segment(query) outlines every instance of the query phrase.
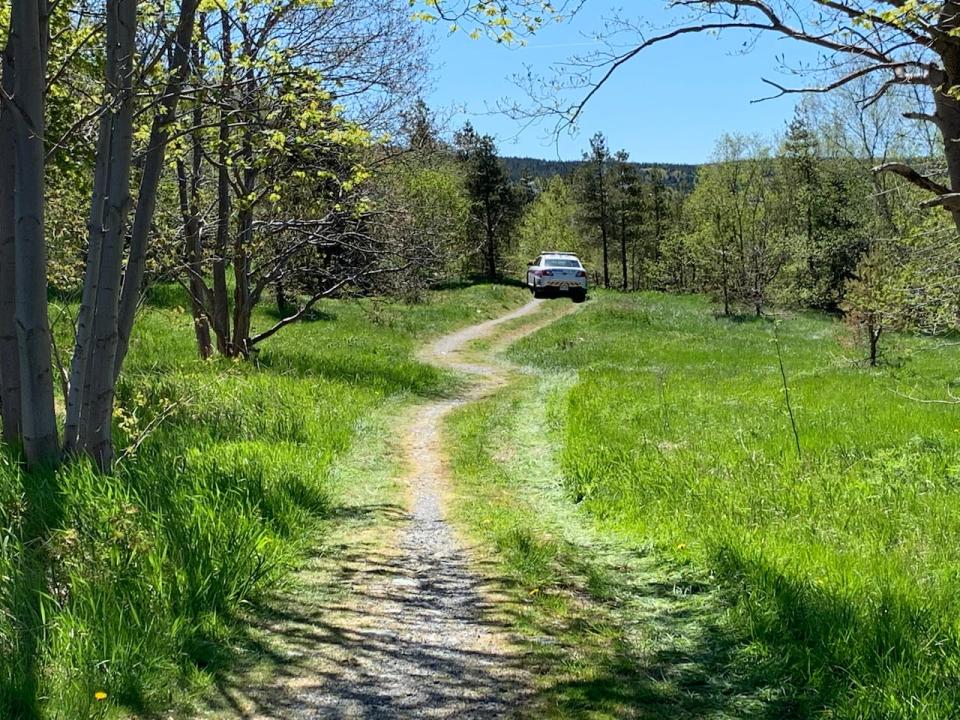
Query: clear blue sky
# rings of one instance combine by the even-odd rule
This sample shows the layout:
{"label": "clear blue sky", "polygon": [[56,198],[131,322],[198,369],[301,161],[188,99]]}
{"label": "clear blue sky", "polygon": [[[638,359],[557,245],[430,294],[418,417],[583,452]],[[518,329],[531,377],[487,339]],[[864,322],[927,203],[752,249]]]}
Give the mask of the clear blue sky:
{"label": "clear blue sky", "polygon": [[[626,149],[635,161],[698,163],[708,159],[716,139],[724,132],[756,132],[772,136],[792,117],[797,95],[752,105],[751,100],[769,95],[772,89],[761,82],[761,76],[781,81],[786,85],[796,85],[800,79],[782,74],[776,57],[781,54],[790,66],[817,58],[814,52],[793,42],[771,36],[762,38],[744,55],[743,43],[752,37],[731,32],[719,38],[700,35],[683,36],[647,50],[620,71],[589,104],[573,137],[566,133],[556,136],[550,121],[521,131],[521,124],[493,111],[501,98],[521,96],[509,77],[531,66],[534,72],[550,73],[550,65],[576,53],[590,50],[591,34],[603,27],[603,21],[618,5],[607,0],[588,0],[584,11],[568,24],[547,26],[530,39],[527,47],[506,47],[485,39],[472,40],[462,33],[451,35],[445,27],[435,27],[434,89],[426,98],[433,108],[462,108],[449,121],[454,128],[470,120],[479,131],[496,136],[501,154],[558,159],[578,159],[594,131],[603,130],[612,149]],[[665,0],[633,0],[637,6],[643,4],[648,19],[661,25],[671,17],[662,8]]]}

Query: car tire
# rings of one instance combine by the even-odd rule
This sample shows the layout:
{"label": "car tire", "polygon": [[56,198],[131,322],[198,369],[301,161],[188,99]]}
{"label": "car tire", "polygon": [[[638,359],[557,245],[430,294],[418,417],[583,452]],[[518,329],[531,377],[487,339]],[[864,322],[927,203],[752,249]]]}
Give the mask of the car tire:
{"label": "car tire", "polygon": [[533,286],[532,289],[533,297],[536,299],[541,299],[543,296],[543,291],[539,288],[537,286]]}
{"label": "car tire", "polygon": [[576,291],[572,294],[572,298],[573,302],[577,303],[581,303],[585,301],[587,293],[581,290],[582,291]]}

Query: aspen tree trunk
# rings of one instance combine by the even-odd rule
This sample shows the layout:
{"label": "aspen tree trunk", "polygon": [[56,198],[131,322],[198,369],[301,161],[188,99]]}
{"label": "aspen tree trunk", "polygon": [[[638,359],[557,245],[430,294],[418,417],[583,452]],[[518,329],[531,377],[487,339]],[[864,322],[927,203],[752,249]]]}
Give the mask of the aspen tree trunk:
{"label": "aspen tree trunk", "polygon": [[[16,311],[15,292],[15,202],[14,189],[15,167],[15,131],[13,113],[5,104],[0,104],[0,415],[2,419],[2,439],[8,444],[20,444],[22,431],[20,368],[15,316]],[[0,69],[3,91],[8,96],[13,95],[14,87],[12,48],[8,42],[0,57]]]}
{"label": "aspen tree trunk", "polygon": [[107,176],[112,134],[113,119],[110,113],[104,113],[99,126],[91,204],[88,220],[88,244],[87,259],[75,331],[76,337],[68,388],[67,407],[64,435],[64,450],[68,455],[76,452],[79,446],[81,421],[85,400],[89,395],[89,371],[92,358],[92,332],[96,290],[99,282],[100,256],[103,244],[104,223],[103,210],[107,189]]}
{"label": "aspen tree trunk", "polygon": [[44,227],[44,175],[45,159],[44,136],[44,90],[46,70],[46,4],[44,0],[13,0],[11,24],[15,31],[13,62],[15,69],[14,89],[18,110],[14,118],[16,147],[15,202],[15,242],[16,256],[15,279],[16,317],[19,351],[24,449],[28,463],[57,462],[59,453],[54,397],[51,344],[47,296],[47,264]]}
{"label": "aspen tree trunk", "polygon": [[[178,179],[181,209],[185,231],[185,260],[189,276],[189,287],[192,314],[199,356],[206,361],[213,353],[208,315],[211,305],[209,292],[203,278],[203,249],[201,223],[200,192],[203,160],[201,130],[204,118],[203,103],[199,97],[195,97],[192,115],[193,128],[190,134],[191,146],[191,168],[188,182],[185,163],[178,160]],[[195,41],[190,49],[194,71],[199,79],[203,73],[202,57],[198,45]],[[202,37],[205,31],[205,15],[201,14],[199,22],[199,31]]]}
{"label": "aspen tree trunk", "polygon": [[[228,303],[226,279],[226,257],[230,234],[231,192],[228,162],[230,153],[229,146],[230,142],[229,111],[222,105],[220,111],[218,146],[218,221],[214,257],[212,267],[213,282],[212,323],[217,339],[218,351],[223,355],[231,355],[231,338],[228,311]],[[223,78],[222,85],[223,103],[229,103],[232,88],[231,37],[231,24],[227,11],[221,11],[221,52],[223,67]]]}
{"label": "aspen tree trunk", "polygon": [[93,320],[93,359],[90,368],[89,414],[81,421],[81,446],[101,470],[109,470],[113,459],[112,424],[115,383],[115,365],[119,340],[119,305],[124,243],[131,203],[130,180],[132,161],[134,97],[133,84],[137,0],[107,0],[107,84],[116,99],[112,112],[114,119],[112,131],[108,191],[104,211],[105,228],[96,296],[96,309]]}
{"label": "aspen tree trunk", "polygon": [[[194,148],[191,172],[189,179],[185,163],[181,160],[177,160],[178,193],[185,238],[184,245],[184,259],[189,277],[188,285],[191,302],[191,310],[199,357],[205,360],[212,356],[210,329],[206,314],[207,292],[202,277],[202,244],[199,207],[198,200],[200,173],[199,161],[201,157],[194,138]],[[194,111],[195,117],[200,105]]]}
{"label": "aspen tree trunk", "polygon": [[[249,199],[256,193],[258,179],[250,128],[246,127],[242,130],[240,155],[243,163],[242,175],[243,205],[238,215],[238,226],[233,248],[233,265],[235,281],[233,315],[233,331],[234,353],[244,357],[248,356],[250,351],[249,342],[251,330],[252,301],[250,283],[250,251],[253,241],[254,208]],[[256,114],[257,91],[255,74],[251,65],[244,74],[243,101],[244,117],[250,117]],[[248,34],[244,36],[243,53],[245,58],[252,58],[255,54]]]}
{"label": "aspen tree trunk", "polygon": [[248,342],[250,337],[252,305],[249,279],[250,261],[248,251],[253,237],[253,210],[245,206],[238,217],[238,231],[235,237],[233,256],[233,263],[235,283],[233,317],[233,337],[235,354],[245,357],[249,354]]}
{"label": "aspen tree trunk", "polygon": [[118,326],[118,342],[114,363],[114,377],[118,376],[127,353],[136,312],[142,290],[148,240],[155,212],[157,196],[171,127],[175,120],[182,89],[190,69],[190,51],[198,0],[182,0],[175,42],[169,70],[169,77],[159,103],[160,107],[153,120],[131,233],[129,254],[123,277],[122,294],[120,300]]}

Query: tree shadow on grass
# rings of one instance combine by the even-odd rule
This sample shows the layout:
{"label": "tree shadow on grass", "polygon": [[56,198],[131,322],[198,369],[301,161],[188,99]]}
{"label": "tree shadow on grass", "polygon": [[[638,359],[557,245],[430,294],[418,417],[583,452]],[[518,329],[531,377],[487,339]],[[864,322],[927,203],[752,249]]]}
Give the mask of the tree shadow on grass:
{"label": "tree shadow on grass", "polygon": [[[534,597],[514,621],[528,628],[532,650],[528,664],[544,681],[534,701],[531,716],[574,718],[746,718],[768,720],[808,717],[809,701],[797,692],[779,664],[747,655],[745,638],[736,635],[723,620],[728,605],[707,583],[665,565],[651,555],[592,544],[588,547],[569,545],[562,550],[563,581]],[[527,594],[525,586],[513,586],[511,594]]]}
{"label": "tree shadow on grass", "polygon": [[286,350],[278,351],[266,350],[257,357],[258,368],[277,374],[291,375],[302,378],[321,378],[376,390],[389,395],[404,392],[412,393],[425,398],[438,398],[448,394],[457,386],[445,371],[412,359],[399,359],[390,355],[355,357],[345,354],[321,356],[307,348],[301,352]]}
{"label": "tree shadow on grass", "polygon": [[62,524],[64,512],[62,495],[59,491],[56,472],[50,469],[37,469],[23,472],[22,483],[23,499],[20,535],[23,539],[20,556],[15,559],[14,574],[11,580],[10,612],[15,635],[9,648],[13,652],[3,661],[12,673],[0,689],[0,710],[5,718],[13,720],[30,720],[41,717],[41,705],[44,692],[42,663],[45,650],[47,625],[54,609],[52,597],[57,591],[54,575],[55,559],[51,553],[51,535]]}
{"label": "tree shadow on grass", "polygon": [[[716,565],[725,577],[739,578],[753,637],[769,649],[780,672],[815,687],[818,708],[836,708],[851,703],[851,694],[871,695],[870,717],[954,717],[960,704],[960,679],[955,661],[960,654],[960,639],[950,626],[953,618],[936,615],[921,594],[905,595],[881,585],[873,597],[864,597],[859,590],[849,594],[840,591],[840,582],[815,582],[792,574],[757,553],[746,553],[728,545],[717,552]],[[903,716],[900,698],[910,698],[915,707]]]}
{"label": "tree shadow on grass", "polygon": [[[311,558],[298,586],[253,605],[242,638],[214,666],[215,686],[208,709],[231,717],[324,718],[502,717],[623,718],[746,718],[768,720],[806,717],[809,709],[777,674],[780,668],[742,658],[743,642],[721,624],[723,610],[706,586],[662,576],[640,580],[657,563],[649,557],[631,558],[620,574],[604,578],[598,591],[588,598],[583,581],[555,587],[533,599],[525,587],[504,577],[497,563],[466,560],[480,555],[471,549],[461,556],[437,558],[437,566],[411,570],[402,555],[384,553],[376,543],[351,543],[324,548]],[[429,616],[452,595],[454,617],[481,632],[517,639],[516,648],[507,653],[449,646],[413,632],[397,632],[398,618]],[[379,506],[369,511],[400,523],[406,518],[398,508]],[[566,567],[573,575],[594,573],[592,563]],[[567,609],[551,614],[542,608],[561,597]],[[470,577],[469,582],[448,588],[449,577]],[[405,591],[406,585],[419,582],[420,592]],[[414,688],[403,684],[411,677],[418,679]],[[516,628],[524,628],[524,638],[516,638]]]}
{"label": "tree shadow on grass", "polygon": [[775,318],[766,314],[758,315],[755,313],[734,313],[729,315],[725,315],[719,312],[714,314],[715,320],[737,325],[764,324],[774,322]]}
{"label": "tree shadow on grass", "polygon": [[[315,306],[303,314],[297,322],[307,324],[317,322],[331,322],[337,320],[337,314]],[[297,311],[297,307],[287,307],[282,311],[274,304],[262,304],[258,309],[260,313],[274,321],[278,321],[289,316]]]}
{"label": "tree shadow on grass", "polygon": [[[428,554],[429,560],[412,564],[403,552],[384,551],[380,542],[373,540],[322,547],[310,560],[296,586],[252,606],[247,631],[235,646],[240,653],[227,657],[215,671],[215,691],[209,699],[209,710],[232,717],[323,718],[398,718],[435,717],[498,718],[510,716],[526,690],[520,657],[481,643],[471,647],[453,645],[442,636],[447,623],[470,628],[466,635],[506,634],[509,628],[494,618],[492,588],[461,554]],[[368,511],[394,525],[410,519],[397,507],[375,506]]]}

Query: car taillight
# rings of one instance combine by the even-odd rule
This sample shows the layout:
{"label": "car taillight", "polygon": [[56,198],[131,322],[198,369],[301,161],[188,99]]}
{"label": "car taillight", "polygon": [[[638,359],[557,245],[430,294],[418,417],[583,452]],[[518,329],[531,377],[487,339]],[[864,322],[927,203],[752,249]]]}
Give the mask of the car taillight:
{"label": "car taillight", "polygon": [[588,277],[585,271],[581,270],[576,273],[576,277],[584,278]]}
{"label": "car taillight", "polygon": [[541,277],[546,276],[552,276],[553,274],[551,270],[538,270],[534,272],[535,276]]}

